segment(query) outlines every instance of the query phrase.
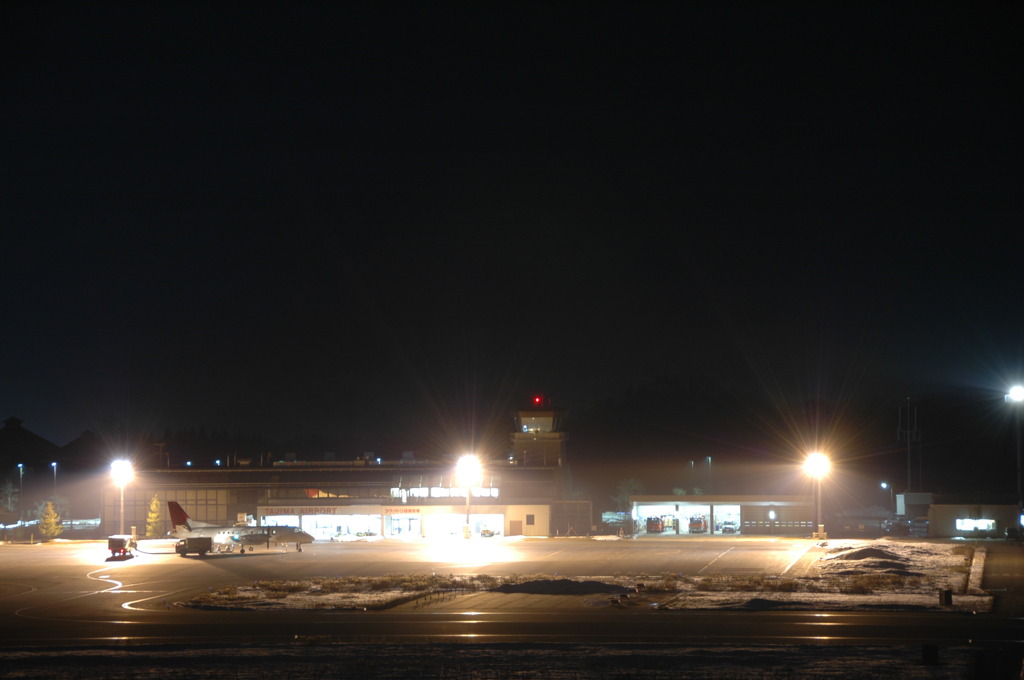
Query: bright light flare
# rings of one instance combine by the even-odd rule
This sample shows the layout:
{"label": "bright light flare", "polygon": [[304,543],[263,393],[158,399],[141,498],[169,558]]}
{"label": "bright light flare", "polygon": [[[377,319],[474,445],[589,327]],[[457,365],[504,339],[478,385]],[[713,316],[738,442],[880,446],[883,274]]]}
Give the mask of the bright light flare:
{"label": "bright light flare", "polygon": [[1011,388],[1008,395],[1006,395],[1006,401],[1015,402],[1017,403],[1024,402],[1024,386],[1016,385]]}
{"label": "bright light flare", "polygon": [[134,470],[131,462],[124,459],[118,459],[111,462],[111,478],[117,486],[122,488],[130,482],[134,476]]}
{"label": "bright light flare", "polygon": [[810,476],[820,480],[829,473],[831,466],[830,460],[826,454],[818,452],[808,454],[803,465],[804,472]]}
{"label": "bright light flare", "polygon": [[478,486],[482,483],[482,465],[478,457],[473,454],[466,454],[458,459],[456,468],[457,485],[468,488]]}

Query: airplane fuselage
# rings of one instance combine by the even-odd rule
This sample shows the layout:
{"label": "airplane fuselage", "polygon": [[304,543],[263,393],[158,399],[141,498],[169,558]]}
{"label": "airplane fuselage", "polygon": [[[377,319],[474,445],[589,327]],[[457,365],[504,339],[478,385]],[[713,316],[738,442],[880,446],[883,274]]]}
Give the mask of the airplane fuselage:
{"label": "airplane fuselage", "polygon": [[296,527],[284,526],[267,526],[259,527],[246,525],[234,526],[216,526],[192,520],[176,502],[170,501],[168,505],[171,513],[174,529],[170,534],[179,539],[200,537],[212,539],[214,549],[218,551],[231,551],[238,545],[244,553],[246,545],[250,550],[257,545],[281,545],[294,543],[300,552],[303,543],[312,543],[315,537]]}

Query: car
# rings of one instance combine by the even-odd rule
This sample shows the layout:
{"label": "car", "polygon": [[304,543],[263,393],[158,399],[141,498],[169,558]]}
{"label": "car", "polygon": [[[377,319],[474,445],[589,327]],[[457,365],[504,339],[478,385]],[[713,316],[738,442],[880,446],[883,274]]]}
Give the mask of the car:
{"label": "car", "polygon": [[724,520],[721,524],[720,531],[724,534],[734,534],[739,533],[739,529],[738,522],[734,520]]}
{"label": "car", "polygon": [[901,516],[883,521],[882,526],[884,533],[895,536],[907,536],[911,535],[911,523],[908,518]]}

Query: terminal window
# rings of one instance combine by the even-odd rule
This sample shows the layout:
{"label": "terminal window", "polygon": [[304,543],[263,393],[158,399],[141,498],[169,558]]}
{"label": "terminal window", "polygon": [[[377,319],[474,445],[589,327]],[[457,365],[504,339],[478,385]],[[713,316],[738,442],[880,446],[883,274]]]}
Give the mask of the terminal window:
{"label": "terminal window", "polygon": [[959,531],[995,531],[995,520],[991,519],[956,519],[956,529]]}

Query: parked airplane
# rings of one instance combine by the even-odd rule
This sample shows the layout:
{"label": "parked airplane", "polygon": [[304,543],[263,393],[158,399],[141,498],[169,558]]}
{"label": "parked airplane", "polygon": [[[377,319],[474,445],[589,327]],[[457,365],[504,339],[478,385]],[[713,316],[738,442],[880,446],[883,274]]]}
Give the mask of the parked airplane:
{"label": "parked airplane", "polygon": [[168,501],[168,507],[174,529],[169,534],[177,538],[211,537],[215,551],[231,552],[237,544],[244,555],[247,546],[250,553],[255,545],[273,544],[280,545],[295,543],[298,551],[302,551],[301,544],[314,542],[314,537],[296,527],[284,526],[268,526],[260,527],[244,525],[238,526],[219,526],[191,519],[181,506],[176,501]]}

